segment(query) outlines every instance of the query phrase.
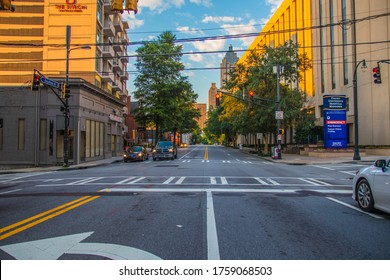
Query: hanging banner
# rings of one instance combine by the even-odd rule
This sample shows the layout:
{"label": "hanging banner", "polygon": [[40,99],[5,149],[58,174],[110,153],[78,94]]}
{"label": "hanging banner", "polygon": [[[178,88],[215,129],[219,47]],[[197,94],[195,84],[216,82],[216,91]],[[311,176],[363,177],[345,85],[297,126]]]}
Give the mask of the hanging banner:
{"label": "hanging banner", "polygon": [[325,148],[347,148],[347,123],[346,118],[347,102],[345,95],[324,95],[323,98],[324,124],[324,132]]}

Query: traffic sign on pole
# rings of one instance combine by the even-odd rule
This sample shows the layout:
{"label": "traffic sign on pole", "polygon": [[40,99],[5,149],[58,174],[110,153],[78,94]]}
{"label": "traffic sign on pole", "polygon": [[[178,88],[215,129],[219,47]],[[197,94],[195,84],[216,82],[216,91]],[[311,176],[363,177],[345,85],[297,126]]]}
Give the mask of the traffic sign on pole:
{"label": "traffic sign on pole", "polygon": [[41,77],[40,82],[51,87],[55,88],[60,89],[60,83],[57,82],[53,80],[47,79],[49,78]]}

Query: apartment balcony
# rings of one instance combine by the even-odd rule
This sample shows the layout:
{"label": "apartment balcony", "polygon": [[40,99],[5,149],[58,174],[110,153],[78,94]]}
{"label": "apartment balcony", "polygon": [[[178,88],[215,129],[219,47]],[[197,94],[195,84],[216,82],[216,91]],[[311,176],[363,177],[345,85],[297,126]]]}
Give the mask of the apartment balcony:
{"label": "apartment balcony", "polygon": [[129,29],[129,25],[127,21],[122,21],[123,26],[124,30]]}
{"label": "apartment balcony", "polygon": [[129,79],[129,75],[127,71],[121,71],[119,72],[120,76],[120,80],[122,81],[127,80]]}
{"label": "apartment balcony", "polygon": [[121,52],[123,49],[122,41],[118,38],[115,38],[112,43],[113,45],[114,50],[117,52]]}
{"label": "apartment balcony", "polygon": [[115,17],[114,22],[114,27],[116,32],[125,32],[125,28],[124,30],[122,19],[121,21],[120,17]]}
{"label": "apartment balcony", "polygon": [[103,31],[105,36],[108,37],[114,37],[115,35],[115,30],[114,25],[111,20],[107,19],[106,19],[104,23]]}
{"label": "apartment balcony", "polygon": [[118,58],[114,58],[112,62],[113,71],[116,72],[121,71],[123,66],[123,65],[119,59]]}
{"label": "apartment balcony", "polygon": [[111,0],[104,0],[104,14],[106,15],[110,15],[118,13],[119,12],[113,11],[111,11]]}
{"label": "apartment balcony", "polygon": [[100,73],[99,73],[103,82],[109,83],[109,82],[111,83],[115,81],[115,77],[113,72],[106,70],[108,71],[104,71]]}
{"label": "apartment balcony", "polygon": [[121,91],[121,89],[120,84],[116,82],[112,82],[111,85],[112,89],[112,93],[116,93],[117,91]]}
{"label": "apartment balcony", "polygon": [[129,58],[128,57],[127,52],[119,52],[120,59],[122,62],[123,63],[127,63],[129,62]]}
{"label": "apartment balcony", "polygon": [[115,56],[115,52],[113,48],[111,47],[113,46],[103,46],[103,53],[102,51],[103,58],[110,59],[114,58]]}

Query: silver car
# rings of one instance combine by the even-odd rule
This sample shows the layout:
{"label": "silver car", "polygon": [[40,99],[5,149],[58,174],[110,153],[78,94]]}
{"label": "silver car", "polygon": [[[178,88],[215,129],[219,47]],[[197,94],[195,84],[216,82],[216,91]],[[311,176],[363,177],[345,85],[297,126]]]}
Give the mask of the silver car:
{"label": "silver car", "polygon": [[375,161],[374,165],[360,169],[353,178],[352,192],[353,190],[352,198],[357,201],[358,204],[361,209],[369,212],[378,209],[388,213],[390,213],[390,159],[383,159]]}

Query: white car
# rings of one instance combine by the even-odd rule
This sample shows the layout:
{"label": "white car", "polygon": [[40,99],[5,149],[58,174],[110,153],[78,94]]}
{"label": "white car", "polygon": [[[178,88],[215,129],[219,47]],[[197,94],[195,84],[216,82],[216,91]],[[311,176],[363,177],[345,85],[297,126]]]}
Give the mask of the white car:
{"label": "white car", "polygon": [[352,192],[353,190],[352,198],[357,201],[358,204],[361,209],[369,212],[378,209],[388,213],[390,213],[390,159],[385,160],[383,159],[375,161],[374,165],[360,169],[353,178]]}

